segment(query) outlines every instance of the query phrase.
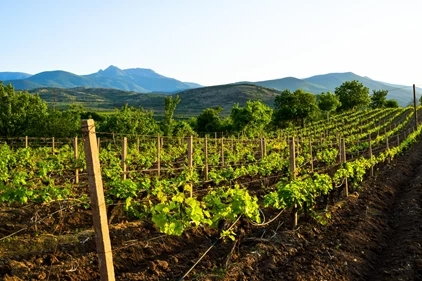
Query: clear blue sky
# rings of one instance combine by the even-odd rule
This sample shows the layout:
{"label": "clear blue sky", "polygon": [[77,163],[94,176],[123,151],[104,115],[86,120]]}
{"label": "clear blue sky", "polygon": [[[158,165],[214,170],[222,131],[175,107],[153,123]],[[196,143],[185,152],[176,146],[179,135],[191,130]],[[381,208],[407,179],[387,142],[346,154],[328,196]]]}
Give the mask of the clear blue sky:
{"label": "clear blue sky", "polygon": [[204,85],[213,85],[241,81],[256,81],[280,78],[288,76],[303,78],[318,74],[349,71],[378,80],[405,85],[422,84],[422,0],[356,0],[352,1],[332,0],[305,0],[301,1],[277,0],[72,0],[0,0],[1,13],[0,20],[0,71],[19,71],[33,74],[47,70],[64,70],[79,74],[89,74],[113,65],[123,69],[136,67],[150,68],[163,75]]}

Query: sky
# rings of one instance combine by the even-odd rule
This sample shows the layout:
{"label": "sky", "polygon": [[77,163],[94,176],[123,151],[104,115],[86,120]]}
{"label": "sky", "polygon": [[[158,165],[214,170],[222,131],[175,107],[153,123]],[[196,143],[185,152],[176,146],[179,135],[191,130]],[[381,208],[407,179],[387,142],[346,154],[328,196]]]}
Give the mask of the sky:
{"label": "sky", "polygon": [[299,78],[334,72],[351,72],[377,80],[402,85],[422,84],[422,0],[348,0],[304,0],[300,1],[282,0],[65,0],[0,0],[1,13],[0,20],[0,71],[14,71],[35,74],[39,72],[53,70],[64,70],[77,74],[90,74],[114,65],[122,69],[139,67],[152,69],[160,74],[187,82],[195,82],[205,86],[223,84],[241,81],[261,81],[291,76]]}

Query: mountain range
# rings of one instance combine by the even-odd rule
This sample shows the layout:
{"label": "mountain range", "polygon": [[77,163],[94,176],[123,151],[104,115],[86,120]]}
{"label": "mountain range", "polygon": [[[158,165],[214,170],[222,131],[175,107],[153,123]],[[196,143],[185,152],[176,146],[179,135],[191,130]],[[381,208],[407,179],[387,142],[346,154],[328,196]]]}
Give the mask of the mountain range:
{"label": "mountain range", "polygon": [[60,70],[54,71],[47,71],[25,77],[22,73],[0,72],[0,80],[4,80],[4,84],[10,83],[18,90],[27,90],[45,87],[66,88],[85,87],[118,89],[128,91],[134,91],[142,93],[157,92],[172,92],[199,87],[202,87],[199,84],[186,82],[182,82],[173,78],[169,78],[159,74],[150,69],[137,68],[125,69],[123,70],[115,66],[110,65],[107,69],[98,71],[98,72],[86,75],[78,75],[68,72]]}
{"label": "mountain range", "polygon": [[[316,94],[323,92],[334,92],[336,88],[346,81],[357,80],[372,90],[389,90],[387,99],[396,99],[401,106],[407,106],[413,99],[412,86],[396,85],[378,81],[349,72],[343,73],[332,73],[314,76],[302,79],[291,77],[269,80],[252,82],[246,81],[229,84],[234,86],[223,85],[207,87],[203,87],[199,84],[188,82],[183,82],[176,79],[163,76],[150,69],[139,68],[121,69],[115,66],[110,66],[104,70],[99,70],[98,72],[86,75],[78,75],[64,71],[47,71],[32,75],[20,72],[0,72],[0,79],[5,84],[11,83],[18,90],[32,90],[42,88],[46,88],[67,89],[79,87],[78,92],[83,88],[92,88],[113,89],[127,91],[129,96],[133,96],[133,92],[140,93],[151,93],[172,94],[177,93],[185,95],[184,91],[189,95],[193,96],[197,95],[197,99],[192,106],[197,105],[201,98],[215,99],[218,95],[222,95],[221,89],[228,90],[234,95],[244,90],[246,84],[259,86],[280,91],[287,89],[293,91],[299,89]],[[202,95],[209,92],[216,94],[217,96],[212,96],[202,97]],[[241,91],[234,91],[236,85],[243,85]],[[417,89],[418,98],[421,94],[421,89]],[[242,97],[233,97],[234,100],[242,99]],[[220,87],[217,93],[214,87]],[[248,88],[248,93],[252,89]],[[113,104],[117,101],[113,99]],[[99,92],[104,93],[103,89]]]}

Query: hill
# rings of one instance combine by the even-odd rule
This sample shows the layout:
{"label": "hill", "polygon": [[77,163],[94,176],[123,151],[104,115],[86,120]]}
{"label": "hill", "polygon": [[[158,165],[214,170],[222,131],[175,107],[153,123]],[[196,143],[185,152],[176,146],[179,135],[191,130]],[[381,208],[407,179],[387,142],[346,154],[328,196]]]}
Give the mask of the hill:
{"label": "hill", "polygon": [[80,87],[106,88],[117,89],[128,91],[134,91],[142,93],[153,92],[157,91],[164,92],[174,92],[192,88],[201,87],[198,83],[185,83],[173,78],[166,77],[157,73],[150,69],[135,68],[123,70],[113,66],[109,66],[108,68],[89,75],[78,75],[68,72],[59,70],[57,71],[46,71],[28,77],[15,75],[7,75],[7,72],[0,72],[0,76],[8,77],[8,79],[3,79],[5,84],[11,83],[17,90],[29,90],[42,87],[69,88]]}
{"label": "hill", "polygon": [[[36,93],[51,106],[55,106],[59,108],[64,108],[72,104],[81,105],[90,110],[107,111],[119,108],[126,104],[130,106],[141,107],[148,110],[152,110],[158,115],[162,115],[164,110],[164,98],[169,95],[158,93],[151,93],[145,94],[114,89],[89,88],[80,87],[72,89],[52,88],[41,88],[28,91],[34,94]],[[276,90],[254,85],[246,84],[231,84],[225,85],[199,88],[183,91],[172,95],[180,95],[181,101],[177,107],[175,114],[179,117],[185,117],[198,116],[205,108],[222,106],[223,110],[222,115],[229,115],[232,107],[235,103],[239,103],[242,107],[248,100],[259,100],[272,107],[275,98],[280,92]]]}
{"label": "hill", "polygon": [[17,79],[25,79],[31,76],[31,74],[29,74],[21,72],[0,72],[0,81],[12,80]]}
{"label": "hill", "polygon": [[[334,92],[336,87],[338,87],[346,81],[357,80],[370,89],[370,94],[372,94],[372,90],[388,90],[389,92],[387,96],[388,99],[393,99],[397,100],[400,106],[407,106],[413,99],[413,91],[412,86],[394,85],[384,82],[376,81],[369,78],[360,76],[351,72],[344,73],[331,73],[322,75],[318,75],[303,79],[300,79],[292,77],[270,80],[254,82],[245,82],[252,84],[276,89],[281,91],[287,89],[294,91],[299,89],[316,94],[323,92]],[[417,89],[417,97],[419,98],[422,93],[422,89]]]}

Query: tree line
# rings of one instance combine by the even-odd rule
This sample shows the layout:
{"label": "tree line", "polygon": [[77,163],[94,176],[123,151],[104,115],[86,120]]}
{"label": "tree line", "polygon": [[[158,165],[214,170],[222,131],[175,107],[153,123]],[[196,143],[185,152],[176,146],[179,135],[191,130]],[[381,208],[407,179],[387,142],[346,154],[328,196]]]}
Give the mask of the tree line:
{"label": "tree line", "polygon": [[180,96],[170,96],[165,98],[164,111],[164,117],[162,121],[156,121],[153,112],[126,105],[109,115],[104,115],[94,112],[86,111],[83,107],[74,105],[65,110],[51,109],[39,96],[20,91],[16,92],[11,84],[4,86],[0,80],[0,136],[13,137],[21,136],[48,137],[71,137],[80,135],[80,128],[81,120],[91,118],[96,121],[98,131],[142,135],[154,135],[177,136],[200,135],[226,132],[230,134],[241,134],[252,137],[291,126],[304,126],[308,123],[323,118],[329,118],[330,114],[337,112],[370,108],[399,107],[397,101],[387,99],[388,90],[376,90],[370,95],[369,89],[359,82],[355,80],[345,82],[340,86],[336,88],[334,93],[329,92],[316,95],[299,89],[293,92],[284,89],[275,99],[273,109],[259,101],[249,101],[242,107],[236,104],[232,107],[230,116],[224,118],[219,115],[223,107],[209,108],[205,109],[201,114],[188,120],[182,121],[175,120],[174,115],[177,105],[180,101]]}

